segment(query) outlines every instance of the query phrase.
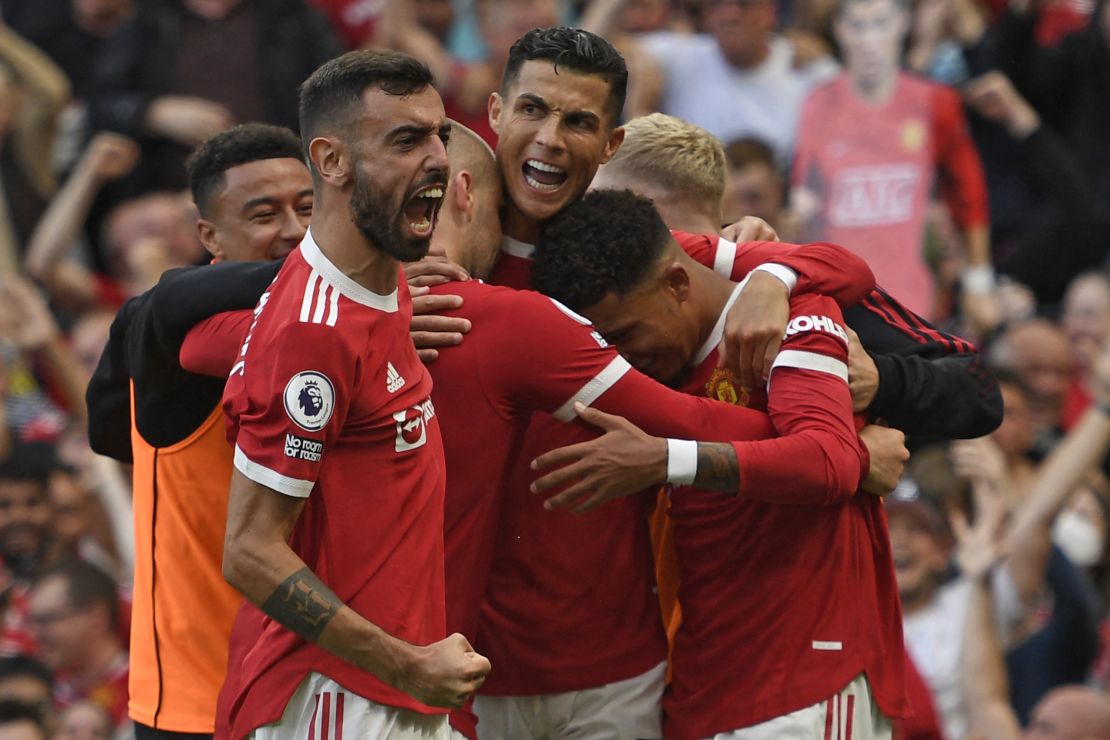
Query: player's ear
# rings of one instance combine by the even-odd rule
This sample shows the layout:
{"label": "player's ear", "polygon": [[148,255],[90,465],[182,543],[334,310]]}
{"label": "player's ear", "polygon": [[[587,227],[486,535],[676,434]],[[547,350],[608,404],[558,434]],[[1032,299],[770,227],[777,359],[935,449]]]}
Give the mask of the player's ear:
{"label": "player's ear", "polygon": [[500,136],[499,123],[503,107],[503,101],[499,92],[496,91],[491,93],[487,103],[488,122],[492,130]]}
{"label": "player's ear", "polygon": [[679,261],[671,261],[664,269],[662,276],[662,282],[665,290],[679,302],[684,303],[689,299],[690,291],[690,277],[685,267]]}
{"label": "player's ear", "polygon": [[199,240],[205,248],[212,256],[214,261],[223,261],[225,256],[217,238],[217,228],[212,222],[200,217],[196,224]]}
{"label": "player's ear", "polygon": [[464,219],[468,223],[473,220],[473,214],[475,206],[475,199],[473,189],[473,178],[470,172],[464,169],[453,175],[452,180],[453,191],[452,206]]}
{"label": "player's ear", "polygon": [[335,187],[343,187],[351,176],[351,161],[345,143],[337,138],[321,136],[311,139],[308,148],[308,154],[313,166],[323,181]]}
{"label": "player's ear", "polygon": [[606,144],[604,152],[599,164],[606,164],[614,155],[624,141],[625,131],[624,127],[618,126],[613,129]]}

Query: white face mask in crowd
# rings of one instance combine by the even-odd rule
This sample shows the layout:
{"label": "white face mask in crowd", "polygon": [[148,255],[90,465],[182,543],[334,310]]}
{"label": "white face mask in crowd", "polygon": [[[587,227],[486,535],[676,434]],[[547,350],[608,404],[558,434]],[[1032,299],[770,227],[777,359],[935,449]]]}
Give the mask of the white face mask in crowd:
{"label": "white face mask in crowd", "polygon": [[1065,509],[1056,518],[1052,532],[1052,540],[1065,554],[1074,565],[1084,568],[1095,565],[1101,560],[1105,542],[1104,536],[1095,525],[1086,517],[1072,509]]}

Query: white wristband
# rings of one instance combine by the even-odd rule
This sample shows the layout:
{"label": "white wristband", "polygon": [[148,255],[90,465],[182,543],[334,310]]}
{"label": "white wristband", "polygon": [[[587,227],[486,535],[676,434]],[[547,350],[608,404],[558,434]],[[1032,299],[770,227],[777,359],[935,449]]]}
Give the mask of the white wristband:
{"label": "white wristband", "polygon": [[668,451],[667,462],[667,482],[672,484],[689,485],[694,483],[697,472],[697,441],[673,439],[667,438]]}
{"label": "white wristband", "polygon": [[753,269],[752,272],[759,271],[764,271],[780,279],[786,286],[788,291],[788,295],[791,294],[796,286],[798,278],[796,272],[790,268],[776,263],[764,263]]}
{"label": "white wristband", "polygon": [[995,274],[993,269],[989,264],[965,268],[961,273],[960,280],[963,289],[969,293],[976,294],[984,294],[992,292],[995,287]]}

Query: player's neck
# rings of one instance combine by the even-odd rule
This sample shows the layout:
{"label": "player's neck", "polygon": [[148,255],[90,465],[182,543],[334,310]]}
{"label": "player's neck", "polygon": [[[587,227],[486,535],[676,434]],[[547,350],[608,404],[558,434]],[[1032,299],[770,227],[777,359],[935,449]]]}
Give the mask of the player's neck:
{"label": "player's neck", "polygon": [[380,295],[388,295],[397,289],[398,263],[393,257],[369,242],[359,229],[353,224],[349,215],[344,217],[329,217],[318,212],[314,216],[311,228],[313,238],[322,253],[331,262],[344,274],[363,287]]}
{"label": "player's neck", "polygon": [[539,239],[541,223],[520,211],[508,198],[507,198],[501,213],[501,222],[503,234],[526,244],[535,245]]}
{"label": "player's neck", "polygon": [[852,87],[856,94],[868,105],[877,106],[885,105],[893,96],[896,87],[897,77],[897,71],[895,70],[877,79],[869,79],[852,77]]}
{"label": "player's neck", "polygon": [[683,261],[690,279],[690,294],[696,302],[694,308],[699,335],[697,346],[702,346],[707,340],[725,309],[737,284],[691,259]]}
{"label": "player's neck", "polygon": [[697,210],[693,205],[686,203],[676,203],[658,208],[665,224],[672,230],[695,234],[718,234],[721,226],[721,217],[719,213],[714,216],[702,211]]}

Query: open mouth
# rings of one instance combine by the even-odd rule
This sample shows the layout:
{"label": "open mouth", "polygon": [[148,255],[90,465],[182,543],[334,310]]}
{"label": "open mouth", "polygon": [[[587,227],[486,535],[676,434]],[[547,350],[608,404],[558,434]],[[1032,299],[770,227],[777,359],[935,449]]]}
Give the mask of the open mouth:
{"label": "open mouth", "polygon": [[418,236],[429,236],[433,230],[437,214],[445,192],[445,185],[438,184],[423,188],[415,193],[406,203],[404,207],[404,215],[411,230]]}
{"label": "open mouth", "polygon": [[567,180],[567,172],[562,168],[534,159],[529,159],[522,165],[522,171],[526,182],[534,189],[547,192],[554,191]]}
{"label": "open mouth", "polygon": [[912,567],[914,563],[914,559],[911,557],[903,555],[902,556],[896,555],[893,558],[894,566],[896,570],[901,571]]}

